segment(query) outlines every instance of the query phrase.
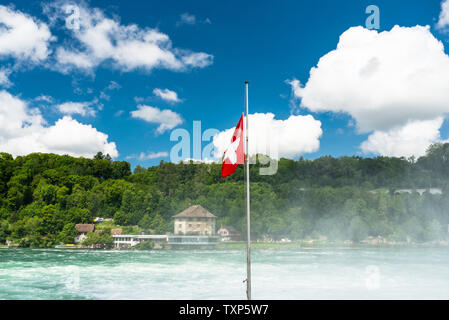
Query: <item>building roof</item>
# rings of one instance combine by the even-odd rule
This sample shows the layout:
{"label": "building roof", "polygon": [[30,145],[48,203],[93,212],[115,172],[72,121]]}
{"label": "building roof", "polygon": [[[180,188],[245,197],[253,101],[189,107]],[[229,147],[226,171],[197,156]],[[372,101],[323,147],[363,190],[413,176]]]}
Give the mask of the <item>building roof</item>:
{"label": "building roof", "polygon": [[229,231],[229,232],[234,234],[239,233],[234,227],[230,226],[221,226],[219,230],[217,231],[220,231],[220,229],[225,229]]}
{"label": "building roof", "polygon": [[115,228],[117,229],[111,229],[111,235],[122,235],[122,232],[123,230],[119,228]]}
{"label": "building roof", "polygon": [[216,218],[216,216],[211,213],[203,207],[200,205],[193,205],[188,208],[180,213],[172,217],[175,217],[173,218],[186,217],[191,217],[210,218]]}
{"label": "building roof", "polygon": [[92,232],[96,229],[95,228],[94,224],[76,224],[75,227],[78,232],[83,233]]}

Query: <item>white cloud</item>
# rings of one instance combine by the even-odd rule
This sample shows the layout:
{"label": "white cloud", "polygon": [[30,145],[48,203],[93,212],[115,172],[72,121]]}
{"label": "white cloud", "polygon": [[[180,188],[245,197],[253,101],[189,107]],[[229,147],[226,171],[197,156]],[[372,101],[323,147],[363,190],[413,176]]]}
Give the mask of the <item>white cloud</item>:
{"label": "white cloud", "polygon": [[213,57],[212,55],[201,52],[197,53],[186,52],[182,57],[182,61],[185,66],[194,67],[204,68],[213,63]]}
{"label": "white cloud", "polygon": [[56,52],[56,61],[58,62],[58,66],[59,70],[63,72],[67,72],[74,67],[78,69],[83,69],[87,71],[92,68],[98,65],[101,62],[96,59],[88,54],[81,52],[67,50],[63,48],[59,47]]}
{"label": "white cloud", "polygon": [[50,103],[51,103],[55,100],[50,96],[46,95],[41,95],[37,97],[33,100],[36,101],[40,101]]}
{"label": "white cloud", "polygon": [[444,52],[443,44],[432,35],[428,27],[417,26],[409,28],[396,26],[390,31],[379,32],[354,26],[341,35],[337,48],[320,58],[317,67],[311,69],[309,79],[304,88],[300,88],[298,82],[292,83],[295,95],[302,99],[300,105],[316,112],[328,111],[349,113],[356,121],[360,132],[389,129],[401,124],[405,124],[410,120],[429,120],[449,111],[449,58]]}
{"label": "white cloud", "polygon": [[17,137],[24,134],[35,132],[37,128],[41,128],[45,123],[38,109],[28,109],[27,104],[18,98],[13,96],[6,91],[2,90],[0,92],[0,145],[2,145],[11,138]]}
{"label": "white cloud", "polygon": [[291,85],[293,97],[296,98],[301,98],[302,96],[303,89],[299,80],[295,79],[291,80],[286,80],[286,83],[290,85]]}
{"label": "white cloud", "polygon": [[[106,17],[103,11],[96,8],[92,9],[81,5],[76,5],[79,16],[76,26],[70,25],[70,30],[78,43],[73,43],[57,49],[56,56],[58,63],[57,69],[63,72],[67,72],[71,69],[75,68],[88,71],[104,62],[111,62],[116,67],[123,71],[130,71],[140,68],[150,71],[155,68],[160,68],[178,71],[184,71],[190,68],[202,68],[211,64],[214,56],[205,53],[173,48],[170,38],[165,34],[156,29],[142,28],[134,24],[122,25],[119,20]],[[58,17],[62,19],[67,19],[66,8],[73,8],[72,4],[62,4],[58,3],[52,5],[46,7],[46,12],[51,18]]]}
{"label": "white cloud", "polygon": [[439,19],[436,25],[436,26],[438,29],[442,29],[446,28],[449,24],[449,0],[443,0],[441,3],[441,11],[439,15]]}
{"label": "white cloud", "polygon": [[9,74],[10,76],[11,71],[7,69],[0,69],[0,86],[7,87],[11,86],[12,84],[9,79]]}
{"label": "white cloud", "polygon": [[64,114],[72,115],[75,114],[79,114],[82,116],[95,116],[96,114],[95,110],[93,108],[89,107],[90,103],[88,102],[65,102],[67,103],[63,103],[56,106],[54,107],[60,112]]}
{"label": "white cloud", "polygon": [[[271,113],[258,113],[249,115],[249,154],[253,155],[257,153],[269,155],[273,158],[293,158],[302,154],[316,152],[319,148],[320,143],[319,139],[322,135],[321,122],[315,119],[310,115],[291,115],[287,120],[278,120],[274,119],[275,115]],[[215,155],[217,158],[221,157],[226,149],[229,145],[235,128],[231,128],[220,133],[214,137],[213,142],[216,150]]]}
{"label": "white cloud", "polygon": [[153,152],[146,154],[143,152],[142,152],[138,155],[131,155],[126,157],[126,159],[138,159],[142,161],[147,160],[155,159],[159,158],[168,157],[168,152],[159,152],[155,153]]}
{"label": "white cloud", "polygon": [[177,93],[174,91],[167,89],[163,89],[155,88],[153,91],[154,94],[164,100],[168,102],[177,103],[177,102],[181,102],[181,99],[179,99]]}
{"label": "white cloud", "polygon": [[91,157],[99,151],[109,155],[114,158],[118,156],[118,153],[114,142],[108,142],[108,135],[98,131],[90,125],[84,125],[69,117],[65,116],[57,121],[54,126],[49,127],[44,130],[40,140],[47,149],[51,152],[62,154],[68,153],[87,157]]}
{"label": "white cloud", "polygon": [[419,157],[425,155],[426,148],[431,144],[440,141],[440,134],[439,130],[443,122],[443,118],[439,117],[433,120],[417,121],[413,121],[401,127],[387,131],[388,132],[376,131],[370,135],[366,141],[361,144],[362,151],[366,153],[378,153],[385,156],[394,156],[398,157],[403,156],[408,157],[412,156]]}
{"label": "white cloud", "polygon": [[137,103],[141,103],[145,101],[145,98],[143,97],[136,97],[138,96],[134,97],[134,101]]}
{"label": "white cloud", "polygon": [[110,100],[110,96],[102,91],[101,93],[100,91],[100,97],[98,98],[109,101]]}
{"label": "white cloud", "polygon": [[[301,100],[301,106],[315,112],[341,112],[351,115],[355,121],[358,133],[375,132],[376,141],[385,135],[400,137],[409,132],[410,123],[422,123],[442,117],[449,112],[449,57],[445,54],[443,44],[434,37],[427,26],[403,27],[396,26],[389,31],[380,32],[359,27],[352,27],[341,35],[336,49],[321,57],[316,67],[310,69],[310,76],[304,88],[296,79],[290,82],[294,96]],[[373,141],[365,145],[364,150],[372,150],[377,145]],[[398,152],[388,151],[389,155],[407,151],[397,144]],[[377,153],[387,152],[379,144]],[[412,146],[406,150],[414,150]]]}
{"label": "white cloud", "polygon": [[50,42],[55,39],[52,35],[47,25],[34,18],[19,11],[16,11],[6,6],[0,5],[0,56],[12,57],[19,60],[28,60],[34,62],[38,62],[46,59],[50,53],[49,46]]}
{"label": "white cloud", "polygon": [[109,84],[106,88],[108,90],[117,90],[121,88],[121,85],[116,82],[111,80]]}
{"label": "white cloud", "polygon": [[161,110],[155,107],[143,105],[137,105],[138,110],[132,111],[130,115],[134,118],[138,118],[147,121],[147,122],[159,124],[159,126],[156,131],[159,135],[168,130],[172,129],[182,123],[183,121],[180,115],[177,113],[167,109]]}
{"label": "white cloud", "polygon": [[180,15],[180,20],[175,24],[178,26],[185,24],[192,25],[193,25],[196,23],[196,19],[195,15],[187,13],[184,13]]}
{"label": "white cloud", "polygon": [[65,154],[76,156],[92,157],[99,151],[117,158],[118,153],[114,142],[108,142],[108,135],[98,131],[90,125],[82,124],[68,116],[58,120],[54,125],[48,127],[38,108],[31,109],[26,102],[3,90],[0,93],[0,150],[16,155],[25,155],[34,152]]}

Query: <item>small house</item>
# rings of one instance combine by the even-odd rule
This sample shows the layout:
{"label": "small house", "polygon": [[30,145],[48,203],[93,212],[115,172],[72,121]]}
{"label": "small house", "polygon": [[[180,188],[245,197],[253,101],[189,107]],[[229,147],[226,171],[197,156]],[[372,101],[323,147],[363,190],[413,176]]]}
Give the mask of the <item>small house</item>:
{"label": "small house", "polygon": [[77,237],[76,235],[74,239],[75,243],[82,243],[85,239],[87,237],[87,233],[90,232],[94,232],[95,230],[95,225],[93,224],[76,224],[75,227],[78,232]]}
{"label": "small house", "polygon": [[230,241],[238,241],[241,239],[241,235],[234,227],[230,226],[221,226],[217,232],[217,234],[221,237],[221,241],[227,242]]}

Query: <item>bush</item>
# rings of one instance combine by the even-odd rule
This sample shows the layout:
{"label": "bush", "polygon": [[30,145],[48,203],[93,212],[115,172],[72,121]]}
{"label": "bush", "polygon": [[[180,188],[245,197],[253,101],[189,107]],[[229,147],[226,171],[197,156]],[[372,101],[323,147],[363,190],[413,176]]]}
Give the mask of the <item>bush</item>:
{"label": "bush", "polygon": [[139,250],[150,250],[154,249],[154,241],[150,241],[145,241],[140,243],[133,247],[134,249]]}
{"label": "bush", "polygon": [[109,234],[102,232],[104,233],[88,232],[85,241],[84,240],[83,244],[88,246],[101,244],[102,245],[111,245],[113,242],[113,237]]}

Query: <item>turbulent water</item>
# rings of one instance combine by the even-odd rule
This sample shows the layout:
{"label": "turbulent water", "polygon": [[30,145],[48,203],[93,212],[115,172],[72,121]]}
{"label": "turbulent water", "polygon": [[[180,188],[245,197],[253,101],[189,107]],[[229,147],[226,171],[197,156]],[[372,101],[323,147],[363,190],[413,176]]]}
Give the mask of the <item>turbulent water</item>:
{"label": "turbulent water", "polygon": [[[38,249],[0,249],[0,299],[245,299],[245,287],[246,257],[244,250],[191,251],[113,251]],[[449,299],[449,248],[349,248],[339,249],[253,250],[253,299]]]}

